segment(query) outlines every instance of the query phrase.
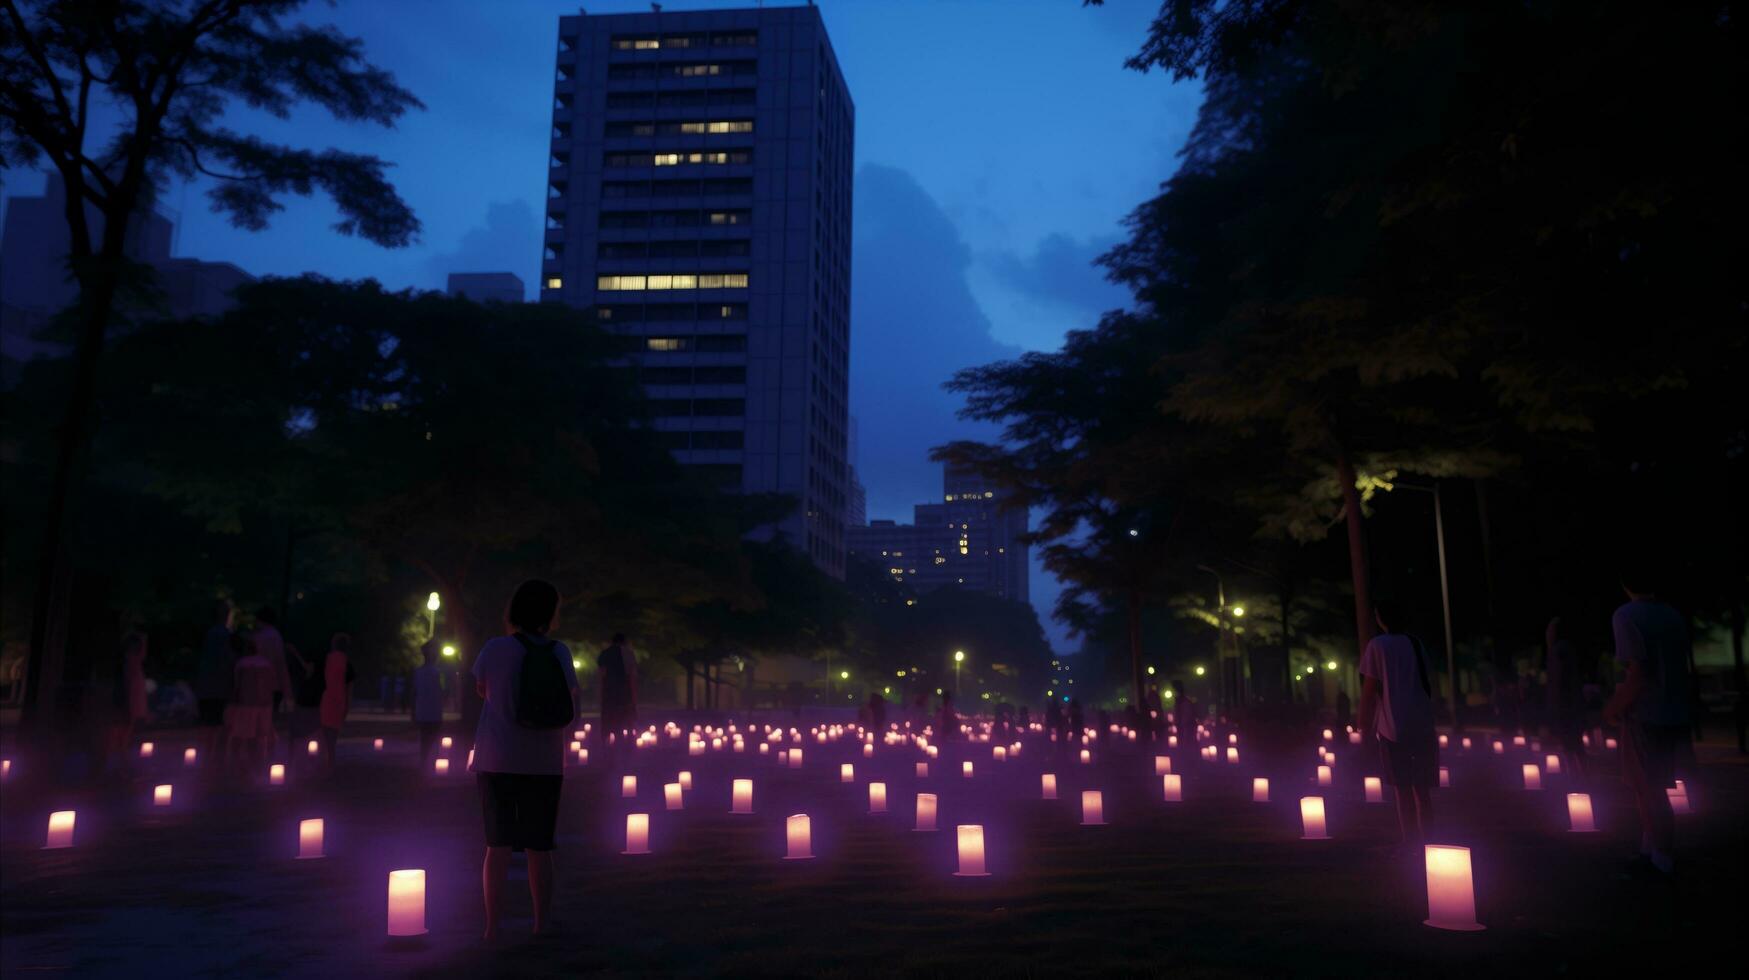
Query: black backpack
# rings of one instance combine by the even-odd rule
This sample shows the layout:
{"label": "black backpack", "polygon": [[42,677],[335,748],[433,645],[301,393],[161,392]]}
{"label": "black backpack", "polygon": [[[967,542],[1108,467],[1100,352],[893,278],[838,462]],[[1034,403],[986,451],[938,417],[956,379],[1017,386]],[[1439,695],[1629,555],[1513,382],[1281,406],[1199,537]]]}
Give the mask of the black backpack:
{"label": "black backpack", "polygon": [[569,726],[575,720],[575,706],[564,669],[555,653],[553,641],[536,642],[519,632],[514,635],[524,650],[518,678],[515,716],[519,726],[536,729],[555,729]]}

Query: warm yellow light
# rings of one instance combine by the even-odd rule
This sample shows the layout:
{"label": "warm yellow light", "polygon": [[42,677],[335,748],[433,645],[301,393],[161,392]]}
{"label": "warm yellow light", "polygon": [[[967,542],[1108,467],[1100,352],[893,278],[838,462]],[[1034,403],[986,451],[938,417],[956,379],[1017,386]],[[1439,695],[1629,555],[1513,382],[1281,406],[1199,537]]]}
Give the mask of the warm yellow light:
{"label": "warm yellow light", "polygon": [[1153,666],[1148,666],[1146,670],[1147,674],[1151,676],[1155,675],[1157,669]]}
{"label": "warm yellow light", "polygon": [[1102,791],[1096,790],[1083,790],[1082,795],[1082,825],[1087,826],[1104,825],[1103,814],[1103,802]]}
{"label": "warm yellow light", "polygon": [[982,825],[961,825],[957,827],[959,866],[956,876],[977,877],[989,875],[985,869],[984,838]]}
{"label": "warm yellow light", "polygon": [[1162,775],[1163,799],[1167,802],[1182,802],[1182,778],[1179,774],[1167,773]]}
{"label": "warm yellow light", "polygon": [[1336,661],[1333,660],[1326,662],[1325,666],[1327,670],[1333,671],[1337,669],[1338,665]]}
{"label": "warm yellow light", "polygon": [[748,814],[752,813],[753,784],[751,779],[741,778],[733,780],[732,787],[732,805],[731,812],[738,814]]}
{"label": "warm yellow light", "polygon": [[848,671],[840,671],[840,679],[848,679],[849,675]]}
{"label": "warm yellow light", "polygon": [[1570,822],[1570,831],[1577,833],[1589,833],[1596,831],[1591,803],[1589,794],[1581,793],[1571,793],[1567,795]]}
{"label": "warm yellow light", "polygon": [[442,655],[446,657],[455,657],[457,654],[456,646],[447,644],[442,647]]}
{"label": "warm yellow light", "polygon": [[916,799],[916,823],[915,830],[921,832],[932,832],[936,830],[936,821],[937,799],[936,794],[918,793]]}
{"label": "warm yellow light", "polygon": [[1365,799],[1367,803],[1383,803],[1381,777],[1367,776],[1364,780]]}
{"label": "warm yellow light", "polygon": [[788,817],[786,821],[786,829],[787,847],[786,860],[794,860],[811,859],[811,821],[807,814],[796,814]]}
{"label": "warm yellow light", "polygon": [[1476,920],[1470,852],[1465,846],[1425,845],[1425,862],[1429,909],[1429,916],[1423,923],[1436,928],[1463,931],[1475,931],[1483,928]]}
{"label": "warm yellow light", "polygon": [[1171,700],[1175,698],[1175,692],[1169,689],[1164,692],[1164,696],[1167,700]]}
{"label": "warm yellow light", "polygon": [[1197,676],[1204,676],[1207,670],[1202,666],[1197,666],[1194,671]]}
{"label": "warm yellow light", "polygon": [[1324,802],[1323,798],[1314,796],[1301,798],[1301,809],[1303,828],[1303,839],[1314,840],[1327,839]]}
{"label": "warm yellow light", "polygon": [[1253,782],[1253,793],[1252,798],[1255,803],[1269,803],[1269,780],[1264,777],[1254,777]]}
{"label": "warm yellow light", "polygon": [[956,663],[964,661],[965,655],[963,651],[956,651],[954,655],[954,659]]}
{"label": "warm yellow light", "polygon": [[439,594],[434,591],[429,594],[426,605],[427,611],[435,612],[439,610],[441,606],[441,602]]}
{"label": "warm yellow light", "polygon": [[551,289],[558,289],[562,288],[563,282],[561,277],[549,277],[546,281],[546,288]]}
{"label": "warm yellow light", "polygon": [[1057,799],[1057,780],[1054,774],[1046,773],[1041,775],[1041,798],[1047,800],[1053,800]]}
{"label": "warm yellow light", "polygon": [[871,782],[868,787],[869,803],[869,813],[874,814],[885,814],[887,807],[886,786],[884,782]]}
{"label": "warm yellow light", "polygon": [[299,821],[299,848],[298,859],[316,859],[324,857],[324,820],[320,818],[312,818]]}
{"label": "warm yellow light", "polygon": [[411,869],[390,871],[388,886],[388,935],[401,937],[423,935],[427,932],[425,925],[425,870]]}
{"label": "warm yellow light", "polygon": [[54,849],[72,847],[73,835],[76,819],[76,811],[55,811],[49,815],[45,849]]}
{"label": "warm yellow light", "polygon": [[626,847],[622,853],[629,855],[649,854],[649,815],[645,813],[628,813],[626,820]]}
{"label": "warm yellow light", "polygon": [[285,765],[277,763],[270,765],[269,776],[269,784],[274,786],[283,785],[285,780]]}
{"label": "warm yellow light", "polygon": [[637,776],[629,774],[622,777],[622,788],[621,792],[622,798],[636,798],[638,791],[638,783]]}
{"label": "warm yellow light", "polygon": [[1235,618],[1242,618],[1245,614],[1245,610],[1243,606],[1237,606],[1232,607],[1232,613]]}

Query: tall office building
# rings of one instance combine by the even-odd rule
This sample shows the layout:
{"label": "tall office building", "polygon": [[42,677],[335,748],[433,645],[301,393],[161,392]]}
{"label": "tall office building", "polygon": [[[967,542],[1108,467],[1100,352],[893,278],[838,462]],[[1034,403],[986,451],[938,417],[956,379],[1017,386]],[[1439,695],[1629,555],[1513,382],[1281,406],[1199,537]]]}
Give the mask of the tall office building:
{"label": "tall office building", "polygon": [[590,309],[603,326],[624,336],[651,403],[659,436],[683,465],[696,468],[728,489],[792,494],[800,503],[796,514],[769,531],[783,534],[831,575],[843,576],[849,474],[847,470],[848,330],[854,108],[817,8],[801,7],[569,16],[560,19],[541,298]]}
{"label": "tall office building", "polygon": [[1007,493],[973,474],[950,469],[945,472],[942,501],[915,505],[913,524],[899,524],[890,520],[872,520],[866,527],[852,527],[848,533],[849,550],[874,562],[895,579],[922,592],[951,585],[1019,601],[1029,602],[1028,546],[1022,539],[1029,529],[1026,509],[1005,507]]}

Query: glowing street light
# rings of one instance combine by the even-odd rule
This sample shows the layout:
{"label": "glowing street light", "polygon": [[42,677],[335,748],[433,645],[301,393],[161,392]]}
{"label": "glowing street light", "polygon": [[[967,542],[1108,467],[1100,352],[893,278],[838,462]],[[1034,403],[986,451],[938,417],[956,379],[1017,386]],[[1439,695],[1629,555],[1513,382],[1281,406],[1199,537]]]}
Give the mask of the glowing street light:
{"label": "glowing street light", "polygon": [[434,613],[441,608],[440,594],[434,591],[430,593],[426,603],[427,610]]}
{"label": "glowing street light", "polygon": [[842,670],[840,673],[840,680],[848,680],[849,676],[849,672],[846,670]]}
{"label": "glowing street light", "polygon": [[1196,667],[1194,672],[1196,676],[1204,676],[1206,673],[1206,668],[1200,665]]}
{"label": "glowing street light", "polygon": [[965,659],[965,654],[963,650],[956,650],[954,654],[955,668],[955,686],[957,690],[960,686],[960,671],[961,665]]}
{"label": "glowing street light", "polygon": [[1236,605],[1231,608],[1232,615],[1236,618],[1243,618],[1245,614],[1245,608],[1240,605]]}
{"label": "glowing street light", "polygon": [[451,644],[447,644],[442,647],[442,655],[445,657],[449,657],[454,658],[457,654],[457,648]]}
{"label": "glowing street light", "polygon": [[1325,666],[1327,670],[1333,671],[1337,669],[1338,665],[1336,661],[1332,660],[1326,662]]}

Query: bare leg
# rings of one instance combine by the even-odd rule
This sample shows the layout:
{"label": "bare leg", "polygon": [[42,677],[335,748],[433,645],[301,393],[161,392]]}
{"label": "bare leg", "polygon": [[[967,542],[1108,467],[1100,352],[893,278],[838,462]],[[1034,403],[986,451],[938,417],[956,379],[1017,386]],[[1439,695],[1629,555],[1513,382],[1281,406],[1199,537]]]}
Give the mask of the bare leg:
{"label": "bare leg", "polygon": [[482,868],[482,887],[486,919],[484,938],[489,941],[495,939],[497,935],[502,892],[511,853],[510,847],[487,847]]}
{"label": "bare leg", "polygon": [[543,932],[549,922],[554,874],[553,855],[551,851],[526,850],[528,877],[533,909],[533,932],[538,935]]}

